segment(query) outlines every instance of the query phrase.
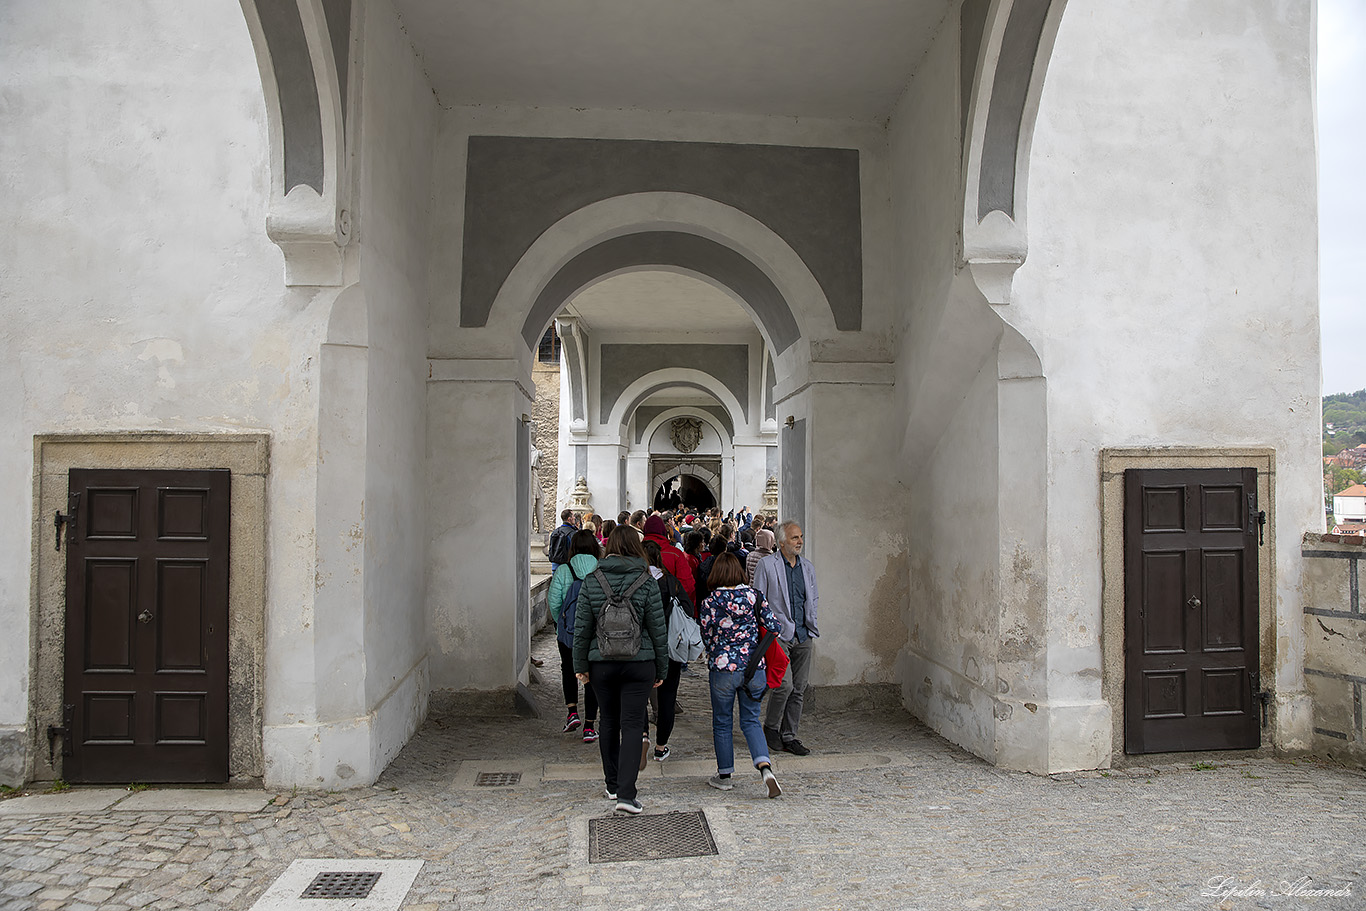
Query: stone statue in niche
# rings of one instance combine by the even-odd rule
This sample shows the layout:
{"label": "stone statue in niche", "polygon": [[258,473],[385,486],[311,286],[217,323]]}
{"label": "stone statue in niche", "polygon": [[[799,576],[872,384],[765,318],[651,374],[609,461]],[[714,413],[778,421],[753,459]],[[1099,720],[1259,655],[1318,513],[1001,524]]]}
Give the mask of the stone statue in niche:
{"label": "stone statue in niche", "polygon": [[543,526],[543,516],[544,494],[539,473],[540,451],[533,442],[531,447],[530,468],[531,500],[531,529],[533,533],[541,533],[545,530]]}
{"label": "stone statue in niche", "polygon": [[702,423],[699,419],[689,418],[677,418],[672,421],[671,428],[671,441],[678,451],[685,453],[692,453],[698,448],[702,437]]}

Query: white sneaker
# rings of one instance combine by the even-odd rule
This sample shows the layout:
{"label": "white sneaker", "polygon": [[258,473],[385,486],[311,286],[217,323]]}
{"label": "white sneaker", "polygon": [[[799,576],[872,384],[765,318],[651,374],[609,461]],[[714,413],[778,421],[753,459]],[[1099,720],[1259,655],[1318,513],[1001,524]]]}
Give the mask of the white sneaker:
{"label": "white sneaker", "polygon": [[636,815],[640,814],[644,811],[641,803],[637,800],[627,800],[619,799],[616,804],[615,811]]}
{"label": "white sneaker", "polygon": [[772,767],[763,767],[760,771],[763,782],[767,787],[768,791],[768,796],[770,799],[775,798],[781,795],[782,790],[771,768]]}
{"label": "white sneaker", "polygon": [[708,778],[708,784],[712,787],[724,791],[728,791],[734,788],[732,777],[728,776],[723,777],[718,774]]}

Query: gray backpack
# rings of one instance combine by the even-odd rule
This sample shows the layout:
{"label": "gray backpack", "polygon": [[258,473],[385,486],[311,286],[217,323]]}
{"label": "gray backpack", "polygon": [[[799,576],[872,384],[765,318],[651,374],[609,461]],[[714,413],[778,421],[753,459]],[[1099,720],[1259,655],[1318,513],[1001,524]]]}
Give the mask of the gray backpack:
{"label": "gray backpack", "polygon": [[606,577],[600,569],[594,569],[593,573],[602,589],[606,599],[596,623],[599,652],[604,659],[633,659],[639,652],[641,645],[641,621],[631,601],[633,595],[645,582],[653,580],[648,569],[644,570],[622,594],[617,594],[611,587]]}

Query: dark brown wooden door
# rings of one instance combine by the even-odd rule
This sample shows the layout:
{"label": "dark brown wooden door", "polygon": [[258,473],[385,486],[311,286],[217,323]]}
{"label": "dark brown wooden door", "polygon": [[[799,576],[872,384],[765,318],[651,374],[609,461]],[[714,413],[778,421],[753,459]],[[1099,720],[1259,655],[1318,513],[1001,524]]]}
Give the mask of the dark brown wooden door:
{"label": "dark brown wooden door", "polygon": [[69,512],[74,514],[68,533],[65,663],[65,693],[70,729],[62,773],[67,780],[89,782],[206,782],[227,780],[227,648],[230,473],[225,470],[72,470],[69,475]]}
{"label": "dark brown wooden door", "polygon": [[1126,622],[1125,751],[1131,753],[1254,748],[1260,745],[1259,705],[1256,699],[1258,662],[1258,596],[1256,476],[1255,469],[1126,470],[1125,525]]}

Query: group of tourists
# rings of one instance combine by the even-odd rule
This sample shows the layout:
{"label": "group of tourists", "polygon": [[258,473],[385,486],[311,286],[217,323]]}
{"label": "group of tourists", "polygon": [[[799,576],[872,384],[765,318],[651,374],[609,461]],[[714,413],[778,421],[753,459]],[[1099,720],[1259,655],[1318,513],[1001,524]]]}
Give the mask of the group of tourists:
{"label": "group of tourists", "polygon": [[[770,799],[783,793],[772,767],[773,750],[806,756],[810,751],[797,737],[817,626],[818,595],[813,565],[802,556],[803,530],[795,521],[776,523],[742,509],[739,514],[622,513],[614,522],[565,510],[546,547],[554,569],[547,598],[556,626],[566,713],[563,733],[582,732],[583,742],[599,744],[607,796],[621,813],[641,813],[636,780],[652,755],[646,705],[656,697],[654,760],[668,760],[680,679],[689,660],[706,657],[717,771],[707,783],[721,791],[734,788],[733,726],[737,718],[753,764]],[[769,693],[768,713],[761,722],[761,703]],[[584,684],[581,712],[578,684]]]}

